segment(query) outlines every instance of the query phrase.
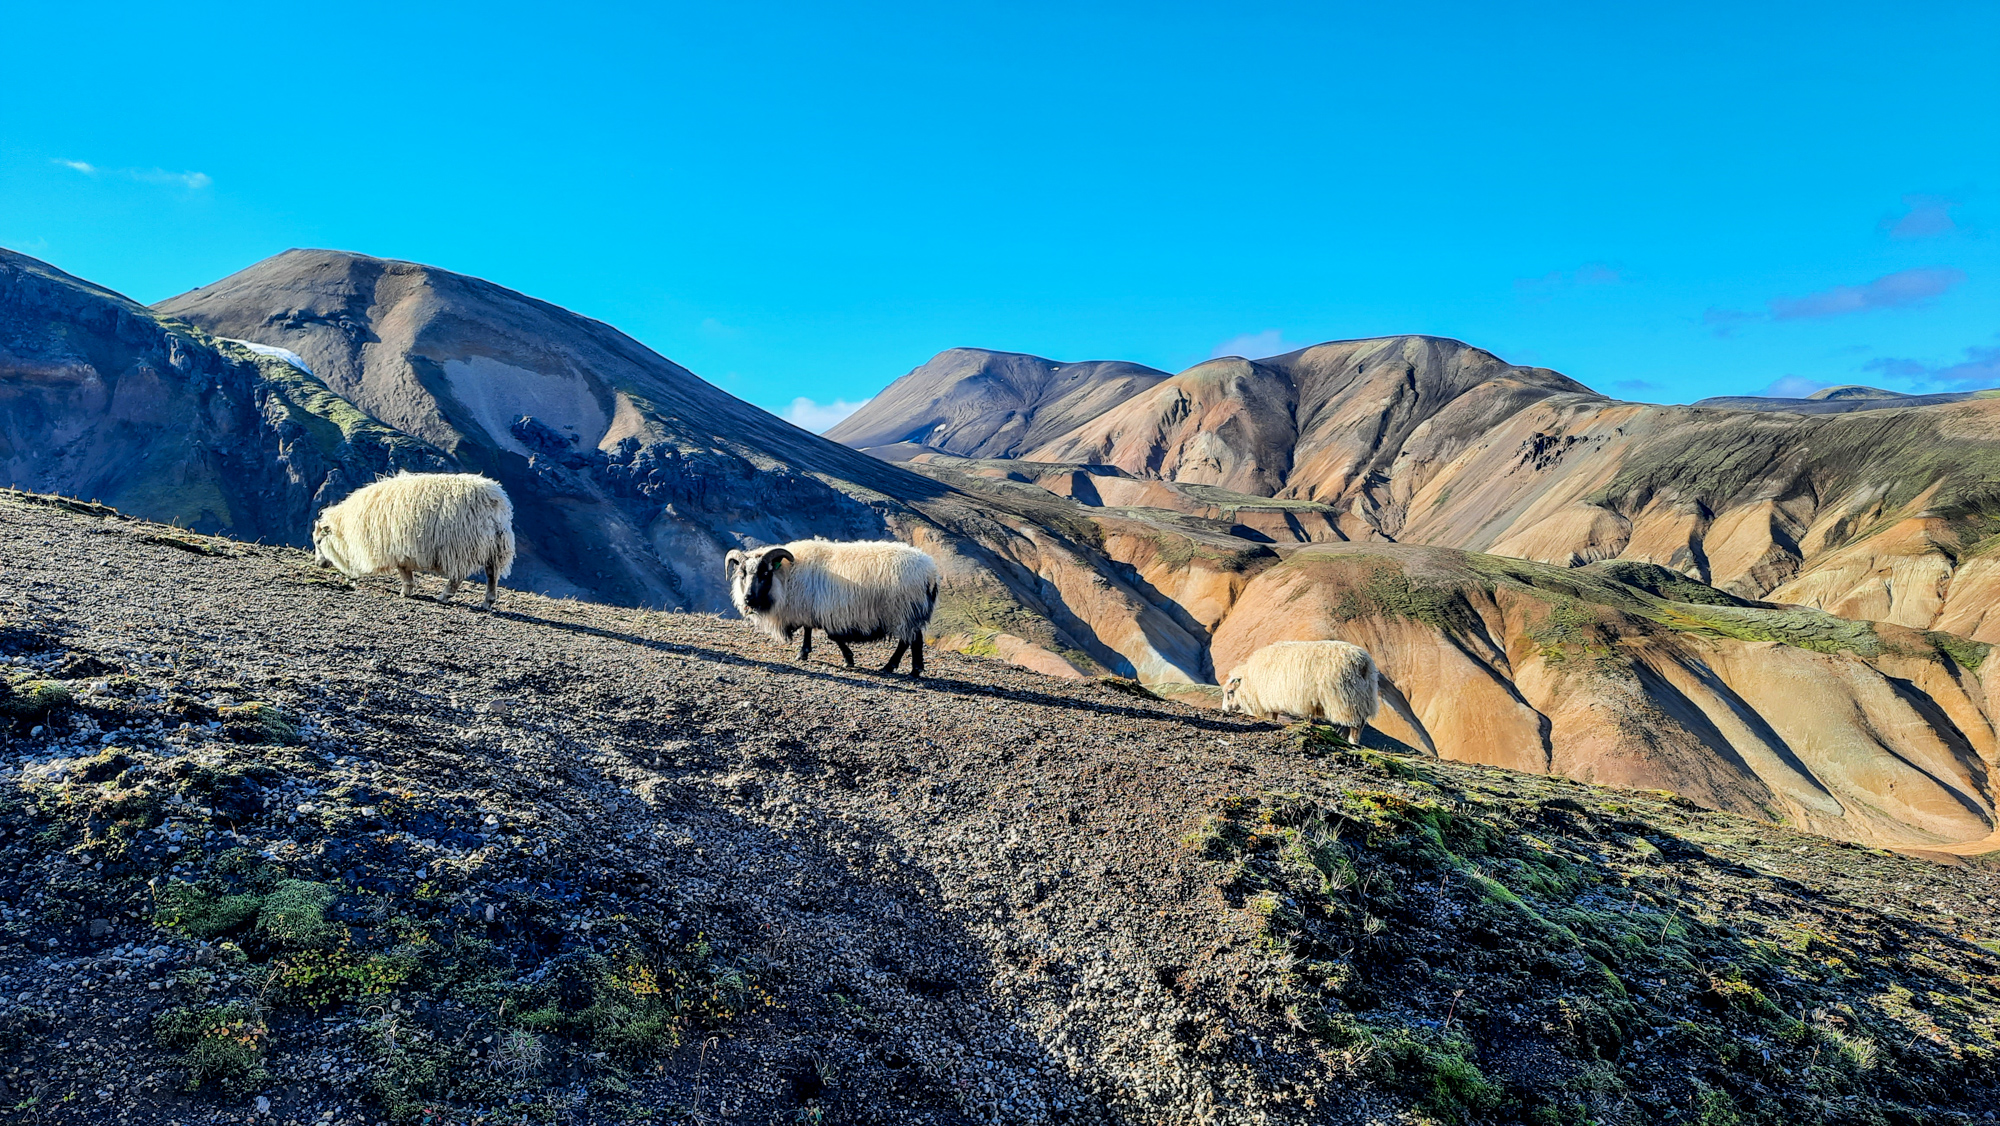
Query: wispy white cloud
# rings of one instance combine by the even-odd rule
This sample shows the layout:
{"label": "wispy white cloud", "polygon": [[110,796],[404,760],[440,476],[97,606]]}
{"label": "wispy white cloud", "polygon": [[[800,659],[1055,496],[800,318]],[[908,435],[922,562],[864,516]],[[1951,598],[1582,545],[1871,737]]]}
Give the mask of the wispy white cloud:
{"label": "wispy white cloud", "polygon": [[1906,211],[1901,216],[1886,216],[1879,225],[1894,239],[1910,239],[1934,237],[1950,233],[1958,229],[1958,224],[1951,212],[1961,202],[1955,198],[1920,194],[1913,194],[1902,197]]}
{"label": "wispy white cloud", "polygon": [[1782,320],[1831,317],[1878,309],[1904,307],[1919,304],[1944,293],[1966,279],[1964,271],[1951,267],[1914,267],[1886,275],[1861,285],[1838,286],[1798,298],[1777,298],[1769,302],[1771,319]]}
{"label": "wispy white cloud", "polygon": [[700,322],[699,329],[703,336],[713,339],[726,340],[736,339],[742,335],[742,329],[733,326],[727,325],[713,317],[706,317]]}
{"label": "wispy white cloud", "polygon": [[200,190],[210,187],[214,181],[208,174],[196,171],[174,172],[159,168],[139,168],[105,169],[87,162],[57,158],[52,162],[92,177],[109,175],[141,183],[166,186],[177,186],[189,190]]}
{"label": "wispy white cloud", "polygon": [[1286,341],[1280,329],[1270,329],[1257,333],[1240,335],[1221,342],[1210,353],[1209,359],[1231,356],[1256,359],[1282,355],[1309,346],[1305,343]]}
{"label": "wispy white cloud", "polygon": [[126,170],[126,174],[137,182],[172,186],[176,185],[192,190],[200,190],[212,185],[212,178],[204,173],[195,171],[179,172],[170,172],[162,168]]}
{"label": "wispy white cloud", "polygon": [[794,398],[782,417],[800,427],[815,433],[822,433],[836,425],[863,407],[871,400],[867,399],[854,402],[838,399],[828,404],[821,404],[807,397]]}
{"label": "wispy white cloud", "polygon": [[1621,284],[1632,280],[1629,274],[1621,268],[1600,262],[1588,262],[1571,271],[1555,270],[1537,277],[1517,278],[1513,283],[1515,290],[1522,295],[1546,297],[1559,290],[1597,287]]}
{"label": "wispy white cloud", "polygon": [[1936,391],[1966,391],[2000,387],[2000,346],[1973,345],[1965,349],[1961,360],[1935,365],[1908,358],[1881,357],[1863,364],[1864,369],[1911,381],[1918,389]]}
{"label": "wispy white cloud", "polygon": [[1843,285],[1798,297],[1781,297],[1768,300],[1766,312],[1751,312],[1713,307],[1703,313],[1703,322],[1719,337],[1729,337],[1746,322],[1764,320],[1779,321],[1836,317],[1876,310],[1918,306],[1945,293],[1966,279],[1965,271],[1953,267],[1935,266],[1904,269],[1859,285]]}

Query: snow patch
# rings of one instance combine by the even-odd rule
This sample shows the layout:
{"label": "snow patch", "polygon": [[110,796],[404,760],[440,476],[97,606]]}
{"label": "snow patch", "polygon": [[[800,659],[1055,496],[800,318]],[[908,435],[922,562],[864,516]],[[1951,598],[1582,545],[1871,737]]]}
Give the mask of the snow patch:
{"label": "snow patch", "polygon": [[480,355],[470,359],[446,361],[441,365],[453,397],[462,405],[495,446],[526,456],[533,453],[511,434],[512,424],[523,415],[532,416],[566,436],[575,437],[578,450],[596,449],[611,423],[608,412],[587,380],[577,375],[539,373]]}
{"label": "snow patch", "polygon": [[288,349],[266,345],[247,340],[235,338],[218,338],[224,341],[242,346],[258,354],[277,357],[306,374],[317,376],[298,354]]}

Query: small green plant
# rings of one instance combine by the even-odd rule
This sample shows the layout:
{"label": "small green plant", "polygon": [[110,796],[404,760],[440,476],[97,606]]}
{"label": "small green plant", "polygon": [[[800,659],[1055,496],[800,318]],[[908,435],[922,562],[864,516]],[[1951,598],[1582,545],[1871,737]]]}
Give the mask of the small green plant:
{"label": "small green plant", "polygon": [[68,686],[58,681],[23,678],[0,680],[0,717],[20,721],[35,721],[43,719],[53,710],[70,704],[74,700]]}
{"label": "small green plant", "polygon": [[192,1091],[211,1086],[224,1094],[236,1095],[255,1088],[269,1078],[263,1062],[271,1033],[260,1014],[249,1004],[233,1003],[203,1008],[182,1008],[170,1010],[156,1017],[153,1025],[156,1038],[164,1047],[181,1052],[179,1062],[188,1072],[185,1088]]}
{"label": "small green plant", "polygon": [[174,881],[159,889],[155,896],[156,922],[160,925],[203,940],[210,940],[246,931],[256,920],[265,899],[262,895],[250,893],[226,893],[205,885]]}
{"label": "small green plant", "polygon": [[252,701],[217,709],[217,713],[224,725],[225,733],[238,742],[289,745],[297,745],[303,742],[295,727],[285,715],[274,706],[263,702]]}
{"label": "small green plant", "polygon": [[345,937],[331,950],[308,949],[280,956],[271,963],[266,981],[282,1000],[315,1009],[324,1009],[340,1002],[387,993],[411,980],[417,966],[416,958],[405,953],[371,954],[354,951]]}
{"label": "small green plant", "polygon": [[285,950],[325,949],[342,940],[347,932],[344,927],[325,918],[325,910],[332,898],[332,890],[325,885],[304,880],[283,880],[278,883],[261,904],[255,928],[258,936],[273,946]]}

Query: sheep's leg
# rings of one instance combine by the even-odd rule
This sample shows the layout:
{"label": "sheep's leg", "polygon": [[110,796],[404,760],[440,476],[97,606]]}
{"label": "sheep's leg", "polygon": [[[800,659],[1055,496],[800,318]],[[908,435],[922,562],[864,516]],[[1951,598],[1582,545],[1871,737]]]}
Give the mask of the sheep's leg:
{"label": "sheep's leg", "polygon": [[414,595],[414,577],[412,569],[407,566],[398,566],[397,571],[401,581],[401,596],[408,599]]}
{"label": "sheep's leg", "polygon": [[798,660],[804,662],[808,661],[811,653],[813,632],[811,627],[805,627],[803,641]]}
{"label": "sheep's leg", "polygon": [[486,570],[486,585],[487,589],[484,606],[488,609],[493,609],[497,596],[497,560],[488,564]]}
{"label": "sheep's leg", "polygon": [[909,642],[899,639],[891,658],[880,671],[885,674],[894,672],[902,661],[905,653],[909,648]]}
{"label": "sheep's leg", "polygon": [[454,597],[462,582],[460,578],[450,578],[447,582],[444,592],[440,597],[440,602],[449,601]]}
{"label": "sheep's leg", "polygon": [[842,654],[847,668],[851,669],[855,667],[855,661],[853,653],[848,643],[835,637],[835,642]]}
{"label": "sheep's leg", "polygon": [[1349,744],[1359,746],[1363,730],[1363,726],[1355,725],[1340,727],[1339,731]]}
{"label": "sheep's leg", "polygon": [[924,671],[924,641],[921,634],[911,642],[911,655],[912,659],[911,674],[912,678],[921,678]]}

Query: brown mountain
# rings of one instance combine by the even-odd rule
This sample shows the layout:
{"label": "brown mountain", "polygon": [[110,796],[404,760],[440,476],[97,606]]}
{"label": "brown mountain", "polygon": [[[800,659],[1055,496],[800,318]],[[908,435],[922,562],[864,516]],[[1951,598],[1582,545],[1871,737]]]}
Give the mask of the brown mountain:
{"label": "brown mountain", "polygon": [[[1216,359],[1141,389],[1066,433],[1021,451],[1019,461],[1114,468],[1133,479],[1216,486],[1242,494],[1317,502],[1336,511],[1342,536],[1455,547],[1568,565],[1615,558],[1658,563],[1740,595],[1804,603],[1850,615],[2000,641],[2000,617],[1985,614],[1999,592],[1988,556],[2000,521],[2000,400],[1978,395],[1902,399],[1838,393],[1817,402],[1864,410],[1820,414],[1647,405],[1610,400],[1550,370],[1507,365],[1487,352],[1435,337],[1401,337],[1330,343],[1263,360]],[[872,401],[882,433],[920,414],[904,388],[912,372]]]}
{"label": "brown mountain", "polygon": [[771,543],[816,534],[850,537],[882,534],[885,515],[868,505],[938,493],[936,486],[825,442],[733,398],[609,326],[479,279],[425,266],[333,251],[292,250],[155,307],[155,311],[215,334],[290,349],[333,390],[387,425],[445,451],[458,465],[492,475],[517,496],[523,551],[518,580],[538,590],[632,603],[719,610],[722,556],[744,536]]}
{"label": "brown mountain", "polygon": [[1104,411],[1169,377],[1164,372],[1125,362],[1058,363],[1030,355],[961,348],[947,350],[896,382],[891,389],[827,432],[826,437],[861,449],[912,442],[963,457],[1014,457],[1094,419]]}

